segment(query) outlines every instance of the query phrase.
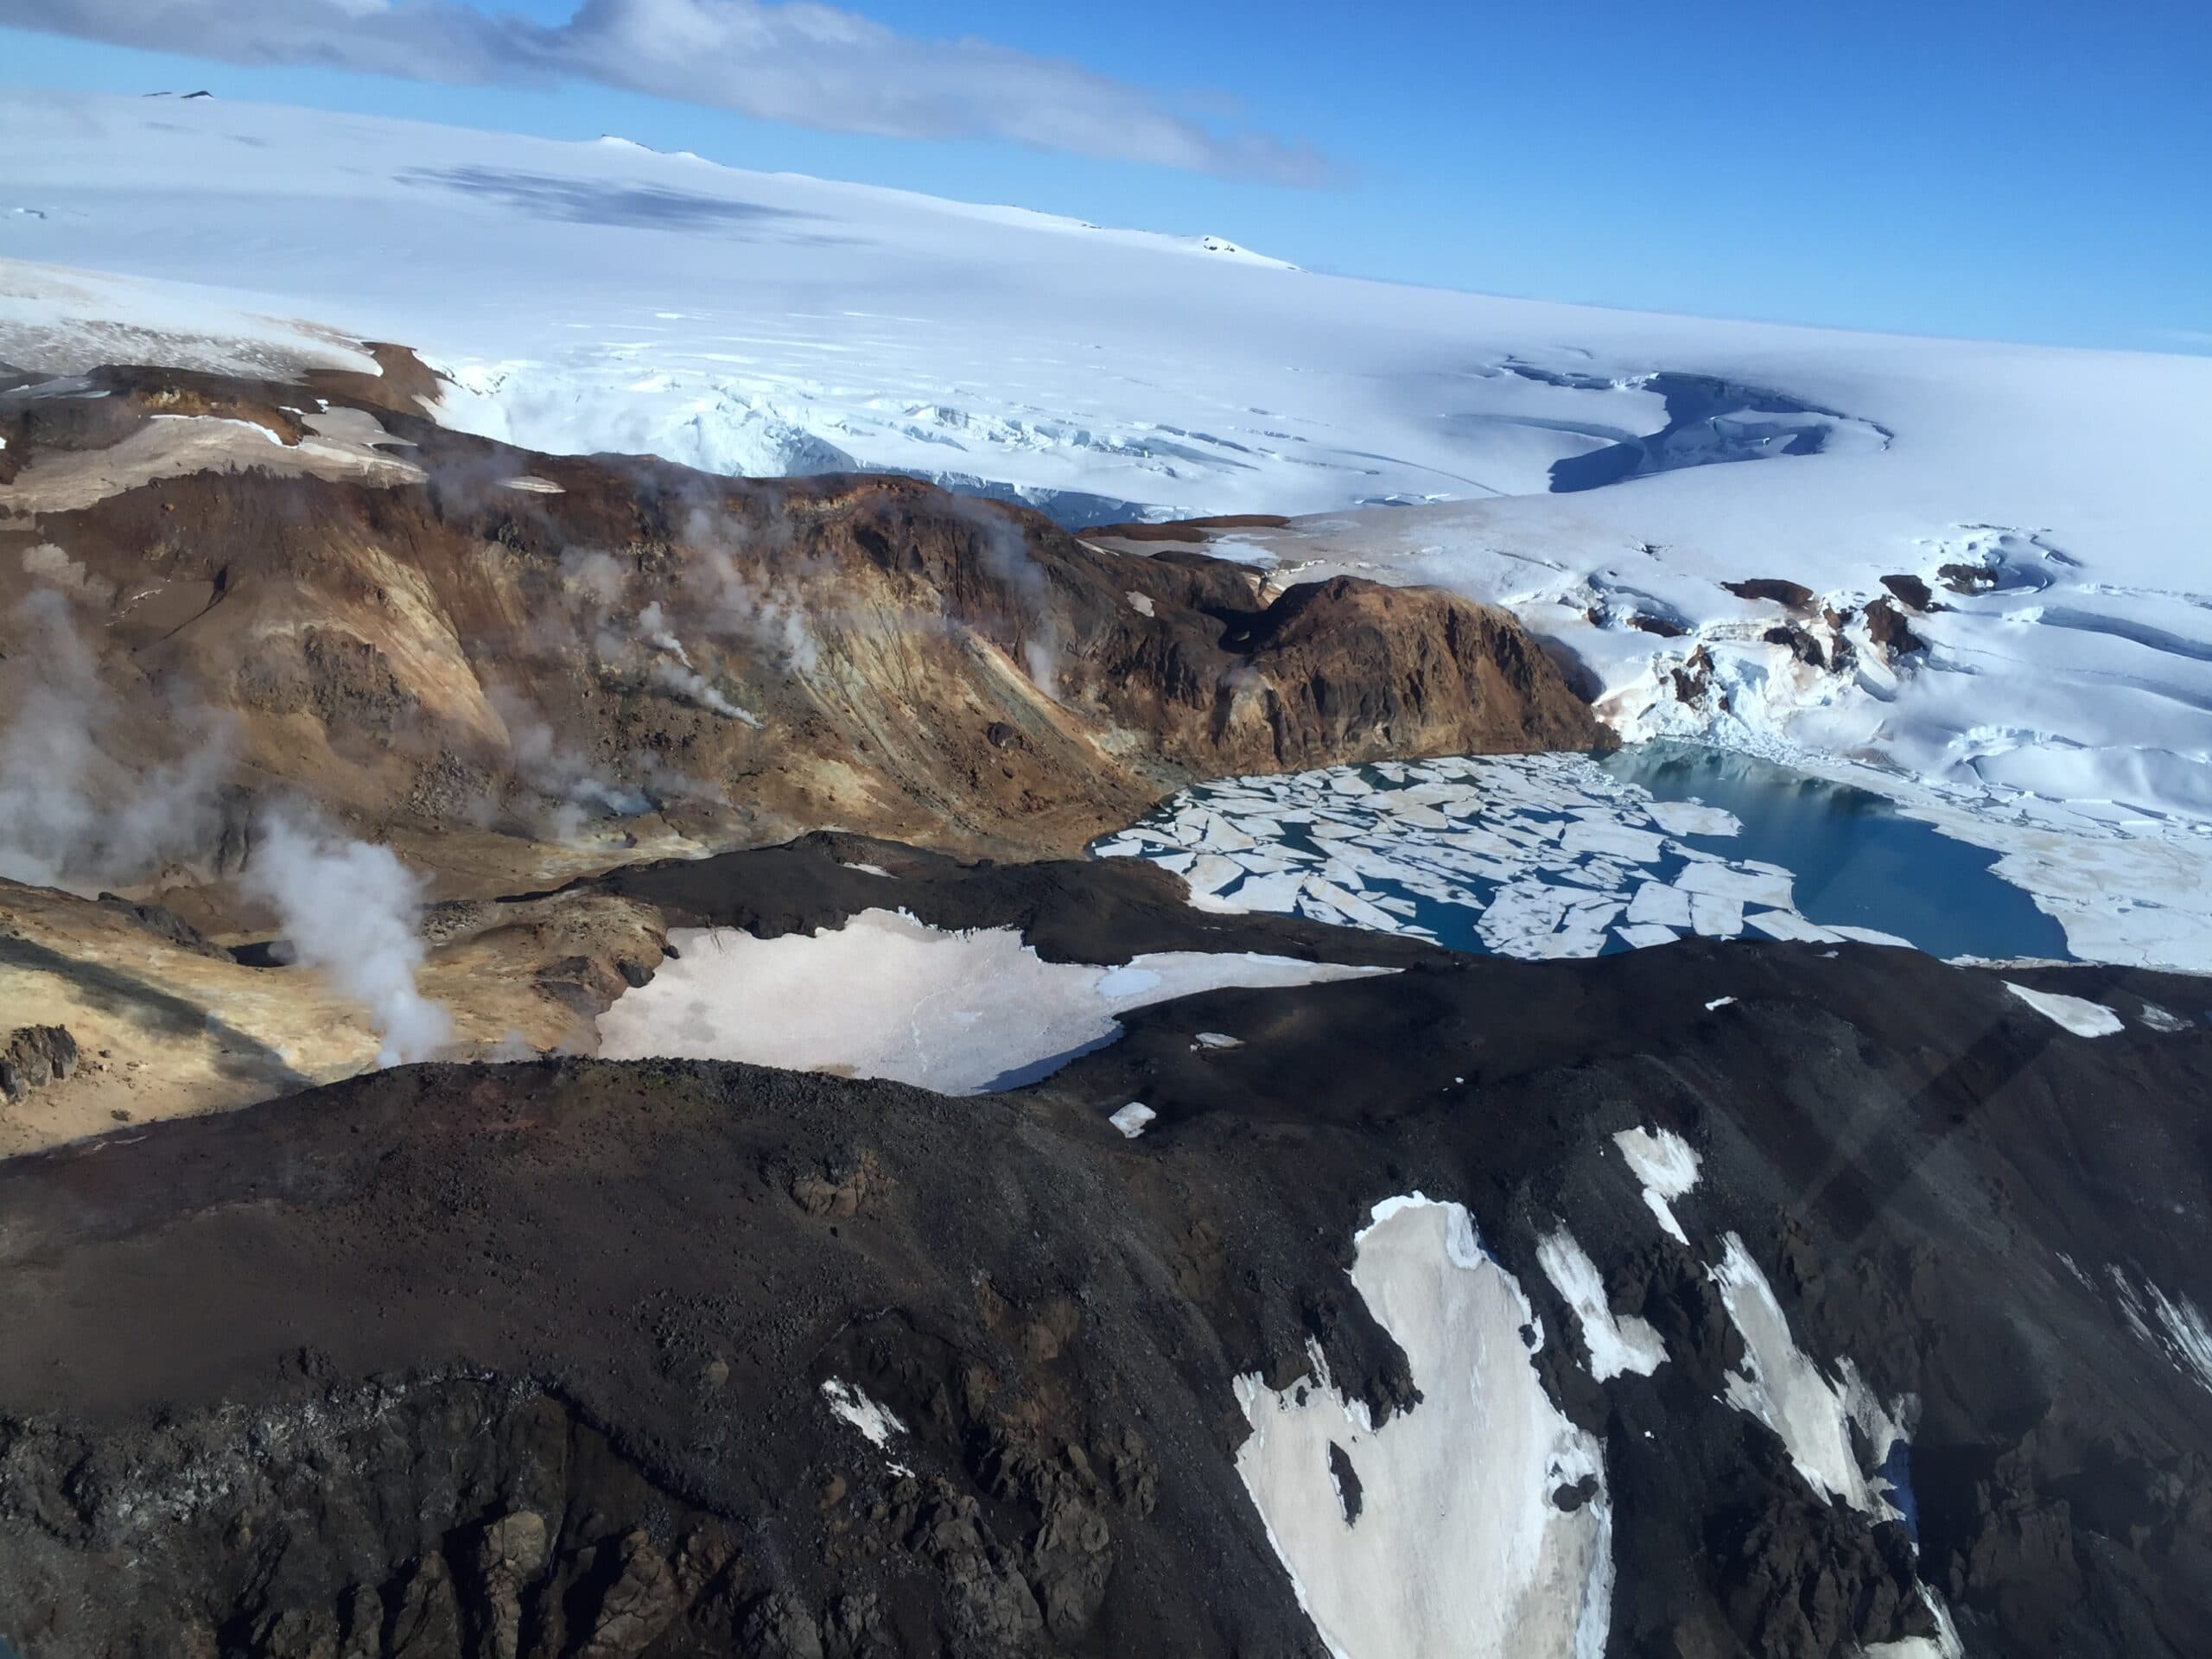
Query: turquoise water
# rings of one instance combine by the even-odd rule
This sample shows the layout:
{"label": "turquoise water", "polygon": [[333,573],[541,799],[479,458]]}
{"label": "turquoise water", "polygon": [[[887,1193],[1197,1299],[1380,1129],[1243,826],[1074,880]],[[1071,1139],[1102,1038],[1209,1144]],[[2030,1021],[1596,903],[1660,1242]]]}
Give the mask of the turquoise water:
{"label": "turquoise water", "polygon": [[1363,766],[1283,777],[1224,779],[1187,791],[1093,850],[1158,861],[1189,880],[1198,900],[1418,935],[1459,951],[1536,958],[1594,955],[1660,944],[1695,931],[1711,937],[1848,938],[1819,930],[1863,930],[1941,957],[2070,958],[2061,927],[1994,870],[1998,857],[1903,814],[1882,797],[1729,752],[1668,743],[1637,746],[1613,754],[1477,757]]}
{"label": "turquoise water", "polygon": [[1898,935],[1935,956],[2029,957],[2072,960],[2062,928],[2022,891],[1993,873],[1998,855],[1947,836],[1923,823],[1904,817],[1885,798],[1739,754],[1689,744],[1650,742],[1625,748],[1599,761],[1605,771],[1667,801],[1696,800],[1732,811],[1744,827],[1737,837],[1685,836],[1684,841],[1732,858],[1760,860],[1785,867],[1796,874],[1796,908],[1815,923],[1865,926]]}

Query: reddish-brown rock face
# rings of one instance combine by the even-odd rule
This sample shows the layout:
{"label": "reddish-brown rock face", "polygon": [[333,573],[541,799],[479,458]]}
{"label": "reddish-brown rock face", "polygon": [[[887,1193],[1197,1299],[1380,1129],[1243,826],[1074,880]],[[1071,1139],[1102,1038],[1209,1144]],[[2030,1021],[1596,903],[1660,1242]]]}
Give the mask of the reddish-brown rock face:
{"label": "reddish-brown rock face", "polygon": [[[16,412],[13,484],[0,490],[0,613],[57,572],[103,683],[129,715],[118,741],[150,763],[194,742],[211,709],[232,728],[244,780],[301,787],[352,820],[400,838],[463,828],[540,837],[548,807],[655,809],[701,841],[744,845],[836,825],[946,848],[1018,855],[1070,849],[1195,778],[1414,754],[1592,747],[1605,733],[1511,617],[1441,593],[1337,580],[1264,598],[1253,572],[1195,555],[1149,559],[1098,551],[1036,516],[887,475],[744,482],[629,457],[550,458],[499,446],[363,403],[322,410],[308,390],[132,371],[105,373],[105,397]],[[32,671],[21,615],[7,621],[16,671]]]}

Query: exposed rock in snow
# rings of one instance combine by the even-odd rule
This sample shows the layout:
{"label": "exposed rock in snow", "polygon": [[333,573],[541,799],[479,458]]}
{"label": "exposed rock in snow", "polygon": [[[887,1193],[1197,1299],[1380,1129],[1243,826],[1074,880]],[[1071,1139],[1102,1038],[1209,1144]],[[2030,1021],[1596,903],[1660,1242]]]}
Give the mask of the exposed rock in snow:
{"label": "exposed rock in snow", "polygon": [[1231,953],[1175,952],[1146,955],[1115,968],[1043,962],[1011,928],[947,933],[922,925],[902,912],[866,910],[840,928],[764,941],[737,929],[677,930],[670,936],[681,955],[599,1016],[600,1052],[609,1059],[661,1057],[737,1059],[783,1067],[898,1079],[955,1095],[1010,1088],[1043,1075],[1120,1034],[1115,1014],[1211,988],[1312,984],[1389,970]]}
{"label": "exposed rock in snow", "polygon": [[[1376,1205],[1373,1223],[1358,1235],[1352,1283],[1407,1356],[1421,1403],[1375,1427],[1363,1402],[1349,1402],[1332,1383],[1317,1351],[1313,1381],[1276,1393],[1255,1375],[1238,1379],[1236,1393],[1253,1431],[1237,1453],[1237,1469],[1323,1641],[1341,1659],[1411,1659],[1445,1652],[1475,1659],[1592,1659],[1605,1649],[1611,1596],[1611,1517],[1599,1443],[1564,1418],[1547,1397],[1520,1334],[1533,1313],[1516,1281],[1482,1252],[1465,1209],[1414,1195]],[[1357,1520],[1349,1519],[1333,1465],[1339,1456],[1356,1471],[1360,1498]],[[1564,1488],[1575,1493],[1567,1508],[1554,1498]]]}
{"label": "exposed rock in snow", "polygon": [[2071,1033],[2088,1039],[2117,1034],[2125,1029],[2125,1021],[2113,1010],[2105,1005],[2067,995],[2040,990],[2007,981],[2007,989],[2035,1010]]}

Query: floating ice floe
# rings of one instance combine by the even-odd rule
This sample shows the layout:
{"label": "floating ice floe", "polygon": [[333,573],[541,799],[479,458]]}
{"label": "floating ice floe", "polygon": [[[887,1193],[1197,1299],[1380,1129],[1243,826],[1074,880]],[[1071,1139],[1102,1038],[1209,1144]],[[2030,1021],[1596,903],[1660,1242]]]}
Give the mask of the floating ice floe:
{"label": "floating ice floe", "polygon": [[1649,1131],[1640,1128],[1616,1133],[1614,1141],[1642,1185],[1644,1201],[1665,1232],[1686,1248],[1689,1242],[1670,1204],[1688,1193],[1696,1184],[1701,1162],[1698,1154],[1681,1137],[1665,1128]]}
{"label": "floating ice floe", "polygon": [[1680,838],[1736,835],[1741,824],[1728,812],[1692,803],[1664,802],[1577,753],[1452,759],[1338,768],[1284,777],[1242,778],[1187,791],[1148,820],[1096,844],[1098,855],[1144,857],[1185,876],[1193,905],[1215,911],[1284,913],[1439,941],[1454,948],[1534,959],[1584,957],[1670,943],[1688,933],[1732,938],[1747,932],[1802,942],[1907,944],[1873,929],[1814,924],[1794,908],[1793,873],[1770,863],[1727,860]]}
{"label": "floating ice floe", "polygon": [[2119,1033],[2125,1029],[2125,1022],[2111,1007],[2091,1001],[2062,994],[2042,991],[2008,981],[2005,988],[2024,1002],[2068,1031],[2085,1038],[2098,1038]]}
{"label": "floating ice floe", "polygon": [[[1466,1211],[1415,1194],[1380,1204],[1358,1238],[1351,1280],[1374,1315],[1405,1352],[1421,1402],[1376,1427],[1363,1406],[1336,1389],[1317,1350],[1312,1380],[1277,1393],[1255,1374],[1238,1378],[1236,1390],[1252,1431],[1237,1453],[1237,1468],[1304,1607],[1332,1654],[1363,1659],[1408,1659],[1444,1652],[1475,1659],[1572,1659],[1605,1650],[1612,1586],[1610,1508],[1599,1441],[1564,1418],[1545,1393],[1521,1333],[1534,1314],[1516,1281],[1482,1251]],[[1357,1478],[1356,1517],[1337,1471],[1340,1463]]]}
{"label": "floating ice floe", "polygon": [[1012,928],[954,932],[931,928],[902,912],[871,908],[839,927],[764,941],[735,928],[675,930],[671,938],[678,950],[645,986],[628,991],[599,1017],[600,1052],[604,1058],[719,1059],[906,1082],[950,1095],[1018,1087],[1119,1036],[1116,1014],[1206,990],[1308,985],[1395,971],[1244,953],[1149,953],[1116,967],[1043,962]]}

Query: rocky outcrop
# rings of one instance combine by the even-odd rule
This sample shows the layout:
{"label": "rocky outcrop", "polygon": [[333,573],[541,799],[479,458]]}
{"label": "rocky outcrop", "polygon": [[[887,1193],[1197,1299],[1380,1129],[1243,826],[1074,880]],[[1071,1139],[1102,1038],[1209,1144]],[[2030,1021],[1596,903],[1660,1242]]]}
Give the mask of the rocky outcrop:
{"label": "rocky outcrop", "polygon": [[68,1029],[61,1025],[18,1028],[0,1042],[0,1097],[19,1102],[32,1090],[73,1076],[79,1062],[79,1046]]}
{"label": "rocky outcrop", "polygon": [[1817,605],[1819,595],[1801,583],[1780,578],[1751,578],[1723,582],[1722,587],[1733,595],[1747,601],[1772,602],[1793,611],[1808,611]]}
{"label": "rocky outcrop", "polygon": [[1926,643],[1916,633],[1902,612],[1889,600],[1875,600],[1865,607],[1866,630],[1871,643],[1888,662],[1895,664],[1899,658],[1926,651]]}

